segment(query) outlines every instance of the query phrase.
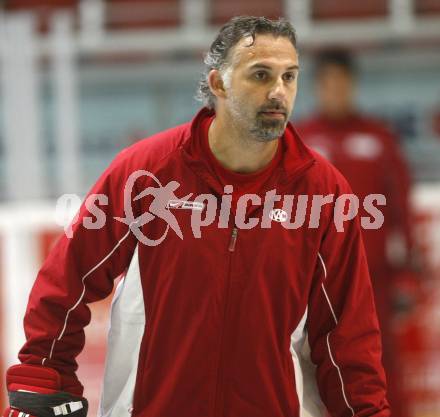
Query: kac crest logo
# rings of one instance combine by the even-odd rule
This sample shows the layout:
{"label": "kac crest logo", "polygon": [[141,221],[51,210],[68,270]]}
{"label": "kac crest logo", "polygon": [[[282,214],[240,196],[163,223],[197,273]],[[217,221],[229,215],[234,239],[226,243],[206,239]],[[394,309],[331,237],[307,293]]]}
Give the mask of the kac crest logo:
{"label": "kac crest logo", "polygon": [[269,216],[271,220],[278,222],[283,222],[287,221],[288,217],[288,216],[287,212],[281,209],[274,209],[270,211]]}

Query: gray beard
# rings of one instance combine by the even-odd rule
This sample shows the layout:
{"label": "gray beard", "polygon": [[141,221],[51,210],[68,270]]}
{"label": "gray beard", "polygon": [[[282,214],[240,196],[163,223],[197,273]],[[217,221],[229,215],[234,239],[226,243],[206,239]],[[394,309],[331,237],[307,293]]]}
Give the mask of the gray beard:
{"label": "gray beard", "polygon": [[230,97],[230,102],[231,104],[229,109],[233,120],[237,120],[248,134],[254,139],[259,142],[268,142],[277,139],[284,134],[286,125],[284,120],[264,120],[263,117],[258,114],[251,125],[249,127],[249,120],[241,111],[244,105],[234,97]]}
{"label": "gray beard", "polygon": [[274,120],[263,120],[257,117],[255,125],[251,127],[250,132],[252,136],[256,139],[261,142],[268,142],[277,139],[283,135],[286,127],[284,121]]}

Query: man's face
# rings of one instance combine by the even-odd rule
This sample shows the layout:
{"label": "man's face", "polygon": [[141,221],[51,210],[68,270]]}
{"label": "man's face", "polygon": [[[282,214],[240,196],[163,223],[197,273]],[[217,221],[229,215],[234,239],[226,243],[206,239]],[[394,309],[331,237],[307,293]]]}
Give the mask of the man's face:
{"label": "man's face", "polygon": [[298,64],[298,56],[294,47],[288,38],[282,37],[277,38],[270,35],[256,35],[253,45],[251,36],[243,39],[230,51],[230,59],[232,63],[226,72],[225,81],[225,97],[222,104],[231,117],[234,123],[247,134],[259,141],[268,141],[276,139],[283,134],[293,108],[297,90]]}
{"label": "man's face", "polygon": [[345,117],[353,110],[354,102],[354,81],[353,77],[348,70],[341,66],[336,64],[327,64],[318,70],[316,87],[317,91],[318,103],[321,110],[328,117],[337,119]]}

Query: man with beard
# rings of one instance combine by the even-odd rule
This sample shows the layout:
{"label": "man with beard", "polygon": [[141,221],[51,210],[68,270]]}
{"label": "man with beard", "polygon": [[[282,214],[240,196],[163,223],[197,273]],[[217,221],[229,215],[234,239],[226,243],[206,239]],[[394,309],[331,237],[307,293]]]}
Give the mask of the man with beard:
{"label": "man with beard", "polygon": [[[245,16],[235,18],[222,27],[205,58],[206,71],[200,83],[199,96],[206,106],[191,121],[141,141],[120,153],[90,192],[107,195],[109,204],[99,206],[108,220],[100,230],[88,230],[83,220],[89,216],[87,205],[82,205],[70,239],[63,237],[54,248],[39,273],[30,297],[25,322],[27,341],[18,355],[22,363],[9,369],[7,376],[11,407],[4,416],[17,417],[20,410],[38,417],[49,415],[86,416],[86,404],[81,383],[77,380],[75,358],[84,346],[84,326],[91,320],[87,304],[110,294],[114,278],[125,273],[114,298],[100,415],[116,417],[202,417],[323,416],[327,410],[333,417],[358,416],[389,417],[381,355],[380,335],[358,219],[347,219],[341,232],[334,227],[338,213],[333,203],[323,205],[318,226],[292,229],[283,222],[288,217],[282,199],[294,195],[343,197],[351,192],[345,180],[330,164],[303,144],[288,121],[295,101],[299,68],[295,31],[288,21]],[[171,232],[157,245],[146,245],[135,239],[143,234],[162,237],[167,226],[162,215],[141,225],[137,220],[156,202],[148,187],[166,188],[172,180],[181,185],[172,189],[178,199],[166,206],[176,219],[183,236]],[[223,204],[210,223],[204,219],[202,236],[193,235],[192,213],[201,206],[195,195],[204,196],[207,217],[209,205],[232,193],[233,214],[225,217]],[[128,202],[135,221],[121,221]],[[260,216],[270,227],[249,227]],[[130,191],[123,188],[135,175],[137,179]]]}

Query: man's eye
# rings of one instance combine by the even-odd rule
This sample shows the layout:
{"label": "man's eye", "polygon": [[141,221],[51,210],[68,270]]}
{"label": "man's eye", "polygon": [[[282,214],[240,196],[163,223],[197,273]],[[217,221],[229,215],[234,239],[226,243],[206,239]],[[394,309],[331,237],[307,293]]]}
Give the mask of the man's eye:
{"label": "man's eye", "polygon": [[291,81],[295,80],[296,76],[296,74],[292,73],[287,73],[285,74],[284,75],[284,80],[287,81]]}
{"label": "man's eye", "polygon": [[266,73],[263,71],[260,71],[256,72],[254,76],[255,76],[256,79],[260,80],[264,80],[266,77]]}

